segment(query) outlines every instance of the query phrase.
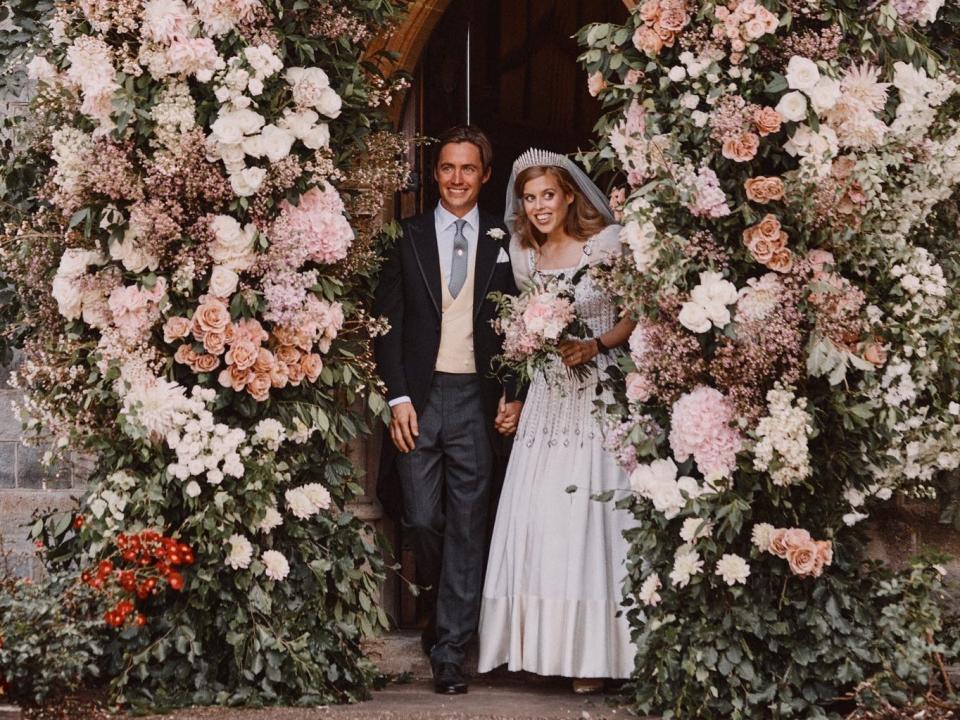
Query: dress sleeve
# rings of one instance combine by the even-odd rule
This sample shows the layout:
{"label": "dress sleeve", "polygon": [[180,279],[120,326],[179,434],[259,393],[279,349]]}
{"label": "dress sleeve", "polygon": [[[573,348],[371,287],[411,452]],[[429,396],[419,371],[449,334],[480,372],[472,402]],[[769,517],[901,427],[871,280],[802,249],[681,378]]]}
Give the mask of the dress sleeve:
{"label": "dress sleeve", "polygon": [[622,245],[620,241],[620,233],[622,226],[618,224],[610,224],[591,238],[590,242],[591,246],[591,252],[588,263],[594,265],[612,261],[623,252]]}
{"label": "dress sleeve", "polygon": [[531,269],[529,263],[529,252],[521,246],[517,235],[513,234],[510,239],[509,248],[510,258],[515,281],[518,290],[522,292],[531,281]]}

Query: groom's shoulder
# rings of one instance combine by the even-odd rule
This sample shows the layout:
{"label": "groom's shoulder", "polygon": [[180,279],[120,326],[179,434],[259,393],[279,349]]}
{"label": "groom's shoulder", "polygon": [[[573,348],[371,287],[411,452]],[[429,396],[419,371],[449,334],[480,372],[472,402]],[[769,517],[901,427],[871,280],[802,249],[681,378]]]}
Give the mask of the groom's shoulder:
{"label": "groom's shoulder", "polygon": [[411,234],[416,234],[424,231],[424,229],[429,228],[434,222],[434,211],[430,211],[407,217],[400,220],[400,224],[404,237],[410,237]]}
{"label": "groom's shoulder", "polygon": [[492,212],[487,211],[482,208],[479,208],[480,219],[481,227],[485,228],[489,230],[494,229],[499,229],[506,232],[506,228],[502,216]]}

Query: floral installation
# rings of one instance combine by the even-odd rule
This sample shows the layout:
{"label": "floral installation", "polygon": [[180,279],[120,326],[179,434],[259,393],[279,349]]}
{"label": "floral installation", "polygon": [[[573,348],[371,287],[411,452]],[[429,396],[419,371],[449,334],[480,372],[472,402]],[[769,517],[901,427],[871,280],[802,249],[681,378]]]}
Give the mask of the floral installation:
{"label": "floral installation", "polygon": [[67,0],[38,18],[19,7],[12,18],[38,27],[29,55],[18,54],[36,88],[24,127],[27,142],[5,147],[0,179],[5,189],[0,269],[15,291],[0,300],[24,359],[12,383],[25,392],[20,414],[33,438],[49,446],[49,460],[72,451],[91,454],[95,466],[75,524],[53,517],[36,532],[57,532],[55,555],[73,562],[110,603],[104,622],[120,631],[111,642],[117,699],[131,705],[343,702],[363,697],[376,672],[359,647],[361,639],[388,623],[375,598],[386,567],[365,526],[349,509],[363,491],[348,447],[385,407],[368,340],[385,328],[365,311],[376,266],[382,202],[408,180],[404,139],[390,133],[381,109],[404,84],[380,75],[376,55],[365,56],[370,39],[399,20],[399,8],[389,1],[284,4],[262,0],[148,0],[143,3]]}
{"label": "floral installation", "polygon": [[[946,289],[957,281],[951,199],[960,184],[960,136],[955,14],[938,2],[849,3],[842,0],[735,0],[696,2],[641,1],[625,25],[593,24],[579,33],[589,88],[605,108],[597,148],[580,156],[590,169],[612,180],[611,203],[622,226],[623,256],[597,279],[638,322],[625,356],[607,379],[616,400],[599,407],[607,446],[630,475],[631,491],[617,503],[636,515],[624,598],[640,650],[630,694],[639,714],[705,718],[830,717],[829,703],[865,680],[884,693],[901,683],[925,685],[926,661],[918,644],[909,656],[878,629],[907,601],[875,590],[893,574],[864,561],[863,520],[895,494],[931,497],[944,474],[960,466],[956,373],[942,371],[953,366],[960,301]],[[882,674],[896,656],[896,678]]]}

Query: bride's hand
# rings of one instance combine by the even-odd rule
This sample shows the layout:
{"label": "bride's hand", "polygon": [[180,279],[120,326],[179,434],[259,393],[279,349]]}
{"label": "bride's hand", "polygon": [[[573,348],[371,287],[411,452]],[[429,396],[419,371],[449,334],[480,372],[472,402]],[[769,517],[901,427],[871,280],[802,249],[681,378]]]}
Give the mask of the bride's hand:
{"label": "bride's hand", "polygon": [[591,339],[589,340],[571,340],[561,343],[558,348],[564,364],[568,367],[573,367],[591,361],[598,353],[598,349],[595,341]]}

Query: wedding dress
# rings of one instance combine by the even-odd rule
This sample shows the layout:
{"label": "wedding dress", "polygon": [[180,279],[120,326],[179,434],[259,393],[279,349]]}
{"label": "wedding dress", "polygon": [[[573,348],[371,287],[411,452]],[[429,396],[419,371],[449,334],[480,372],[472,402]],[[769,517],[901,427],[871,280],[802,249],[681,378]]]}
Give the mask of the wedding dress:
{"label": "wedding dress", "polygon": [[[630,489],[627,475],[603,447],[601,430],[593,414],[599,375],[615,359],[599,354],[591,364],[587,379],[574,378],[560,362],[533,379],[523,408],[499,503],[485,580],[479,630],[479,672],[485,672],[506,663],[509,670],[582,678],[627,678],[633,670],[635,653],[625,612],[618,616],[628,544],[622,534],[636,522],[627,511],[615,509],[614,503],[590,500],[593,495],[605,491]],[[572,276],[581,266],[598,262],[611,252],[620,252],[619,227],[612,224],[587,241],[578,267],[561,270],[534,270],[533,252],[521,249],[515,237],[511,243],[511,257],[520,288],[532,272]],[[617,308],[586,272],[575,286],[575,309],[595,337],[609,330],[619,321]],[[565,492],[569,485],[577,485],[576,493]]]}

